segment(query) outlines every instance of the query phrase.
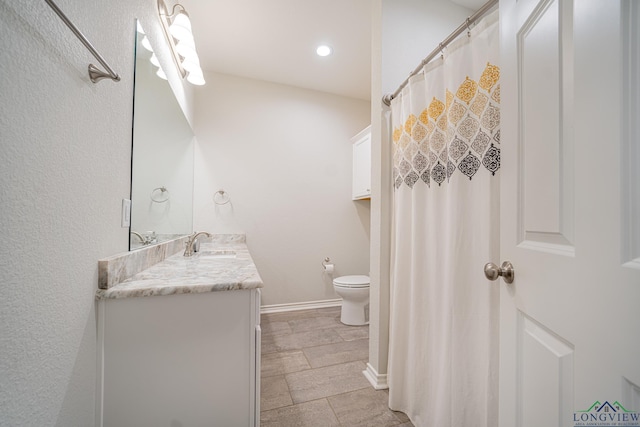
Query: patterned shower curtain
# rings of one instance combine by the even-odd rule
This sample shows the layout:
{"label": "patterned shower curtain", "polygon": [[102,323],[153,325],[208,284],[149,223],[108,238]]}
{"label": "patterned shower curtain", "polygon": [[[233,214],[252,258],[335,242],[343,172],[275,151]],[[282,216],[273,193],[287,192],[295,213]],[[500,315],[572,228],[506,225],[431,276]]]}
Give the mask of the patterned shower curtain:
{"label": "patterned shower curtain", "polygon": [[391,102],[391,122],[393,146],[394,209],[391,292],[390,345],[388,373],[390,408],[405,412],[417,427],[492,427],[498,424],[498,391],[499,283],[486,281],[483,272],[484,263],[499,259],[500,86],[498,16],[496,11],[482,20],[466,35],[462,36],[447,47],[442,57],[426,65],[422,73],[412,78],[401,94]]}

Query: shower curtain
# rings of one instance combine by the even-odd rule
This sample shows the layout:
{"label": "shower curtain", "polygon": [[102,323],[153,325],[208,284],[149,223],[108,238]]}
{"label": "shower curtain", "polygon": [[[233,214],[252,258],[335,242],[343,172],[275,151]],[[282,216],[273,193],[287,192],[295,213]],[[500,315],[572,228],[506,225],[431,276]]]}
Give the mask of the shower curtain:
{"label": "shower curtain", "polygon": [[412,78],[407,86],[391,103],[394,193],[391,274],[390,344],[388,374],[390,408],[405,412],[417,427],[492,427],[498,425],[498,393],[499,283],[486,281],[483,272],[484,263],[499,261],[499,238],[500,101],[498,16],[496,11],[479,22],[467,35],[463,35],[446,48],[442,56],[426,65],[422,73]]}

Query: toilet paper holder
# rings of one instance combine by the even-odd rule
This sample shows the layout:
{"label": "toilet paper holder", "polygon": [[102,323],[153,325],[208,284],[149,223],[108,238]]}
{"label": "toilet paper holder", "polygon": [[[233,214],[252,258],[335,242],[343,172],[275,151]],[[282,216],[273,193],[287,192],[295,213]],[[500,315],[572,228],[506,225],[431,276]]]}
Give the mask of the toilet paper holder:
{"label": "toilet paper holder", "polygon": [[324,272],[330,275],[334,272],[334,264],[332,264],[330,258],[328,257],[326,257],[321,264]]}

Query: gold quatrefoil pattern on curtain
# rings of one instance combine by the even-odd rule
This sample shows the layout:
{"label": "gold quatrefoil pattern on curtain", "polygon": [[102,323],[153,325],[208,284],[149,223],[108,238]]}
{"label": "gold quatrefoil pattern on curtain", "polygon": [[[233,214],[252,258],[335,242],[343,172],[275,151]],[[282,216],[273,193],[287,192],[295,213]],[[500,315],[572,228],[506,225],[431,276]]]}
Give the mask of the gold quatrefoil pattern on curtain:
{"label": "gold quatrefoil pattern on curtain", "polygon": [[471,180],[481,168],[494,175],[500,167],[500,87],[499,82],[500,68],[488,62],[478,81],[467,77],[454,92],[447,89],[445,101],[434,98],[418,117],[411,113],[404,121],[404,125],[393,129],[394,155],[394,182],[397,189],[404,183],[412,189],[419,181],[430,187],[432,181],[440,185],[451,178],[457,171]]}

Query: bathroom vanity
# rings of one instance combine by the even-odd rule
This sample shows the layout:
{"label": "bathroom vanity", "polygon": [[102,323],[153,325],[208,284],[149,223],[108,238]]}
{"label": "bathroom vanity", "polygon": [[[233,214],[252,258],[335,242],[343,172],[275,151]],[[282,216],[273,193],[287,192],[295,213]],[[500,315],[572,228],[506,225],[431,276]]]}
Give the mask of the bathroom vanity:
{"label": "bathroom vanity", "polygon": [[262,282],[243,239],[218,240],[214,236],[214,242],[201,244],[199,252],[190,257],[184,257],[181,251],[122,282],[97,292],[98,316],[98,426],[110,427],[133,426],[259,426],[260,330],[260,290]]}

